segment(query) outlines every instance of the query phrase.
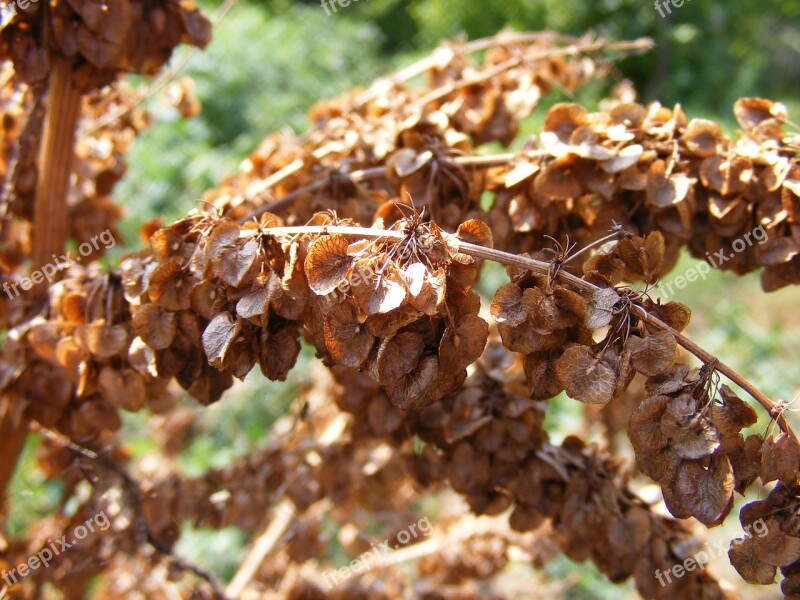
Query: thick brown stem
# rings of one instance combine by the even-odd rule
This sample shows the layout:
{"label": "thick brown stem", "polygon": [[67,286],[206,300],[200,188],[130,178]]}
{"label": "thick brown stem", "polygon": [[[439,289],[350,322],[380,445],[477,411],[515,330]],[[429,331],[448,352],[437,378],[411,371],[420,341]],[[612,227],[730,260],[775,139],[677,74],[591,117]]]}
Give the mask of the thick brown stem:
{"label": "thick brown stem", "polygon": [[4,494],[8,484],[13,475],[19,456],[23,449],[28,430],[28,420],[15,412],[12,403],[8,397],[3,397],[0,402],[0,518],[6,514],[6,500]]}
{"label": "thick brown stem", "polygon": [[69,235],[69,212],[67,202],[74,151],[75,133],[81,106],[81,93],[72,86],[70,63],[61,59],[54,59],[51,71],[45,103],[45,122],[38,163],[38,179],[35,197],[32,258],[35,265],[40,266],[52,261],[51,255],[62,251]]}

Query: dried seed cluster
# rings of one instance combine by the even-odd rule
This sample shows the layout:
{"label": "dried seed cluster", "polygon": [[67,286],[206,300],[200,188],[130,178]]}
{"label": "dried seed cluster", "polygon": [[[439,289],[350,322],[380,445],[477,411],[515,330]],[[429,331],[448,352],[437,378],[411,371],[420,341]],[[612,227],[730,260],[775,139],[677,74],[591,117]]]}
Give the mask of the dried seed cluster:
{"label": "dried seed cluster", "polygon": [[[368,226],[379,216],[388,223],[403,216],[391,201],[411,194],[417,207],[450,232],[479,210],[484,178],[478,171],[461,167],[456,159],[470,155],[478,145],[495,140],[507,146],[518,134],[519,120],[531,114],[543,94],[555,86],[570,91],[607,70],[589,56],[613,44],[559,38],[552,35],[500,35],[489,45],[480,65],[472,58],[470,44],[445,44],[425,63],[427,80],[423,88],[412,88],[396,77],[378,81],[365,92],[347,94],[332,100],[323,100],[309,111],[309,119],[315,126],[313,133],[297,138],[282,133],[270,136],[245,161],[242,175],[225,182],[205,197],[236,220],[263,209],[264,200],[291,195],[293,199],[285,220],[290,225],[305,224],[317,211],[334,210],[340,216]],[[267,190],[262,181],[278,178]]]}
{"label": "dried seed cluster", "polygon": [[[549,110],[538,139],[529,140],[530,153],[518,156],[510,166],[490,170],[487,187],[498,194],[488,218],[498,247],[530,252],[543,249],[542,233],[561,240],[567,235],[581,247],[601,238],[613,223],[644,236],[657,231],[664,235],[663,262],[651,265],[651,270],[635,278],[651,281],[671,270],[680,248],[686,244],[698,259],[725,249],[726,260],[719,266],[741,274],[763,266],[762,285],[767,292],[800,281],[797,256],[800,249],[798,219],[800,168],[797,159],[800,137],[786,134],[781,127],[787,119],[784,105],[757,98],[739,99],[733,109],[741,128],[734,140],[722,134],[720,125],[703,119],[688,120],[678,105],[673,110],[654,102],[646,108],[623,97],[602,112],[590,113],[577,104],[558,104]],[[732,243],[760,226],[766,231],[766,242],[748,246],[743,252],[731,252]]]}
{"label": "dried seed cluster", "polygon": [[[488,324],[477,316],[480,305],[478,296],[470,289],[477,276],[479,262],[469,256],[451,253],[437,225],[413,218],[397,222],[404,238],[393,243],[348,242],[343,236],[324,236],[310,244],[304,266],[310,287],[317,294],[311,298],[311,315],[305,327],[318,348],[324,349],[331,362],[352,367],[365,366],[374,379],[384,385],[392,402],[403,408],[428,404],[458,389],[466,377],[466,368],[482,354],[488,334]],[[469,221],[459,227],[455,238],[491,246],[491,233],[483,222]],[[351,282],[349,294],[331,306],[322,301],[323,296],[346,282]],[[375,275],[360,283],[353,276],[369,271]]]}
{"label": "dried seed cluster", "polygon": [[[504,348],[495,335],[460,391],[418,412],[397,412],[376,385],[364,376],[338,368],[333,371],[341,385],[341,396],[334,396],[341,407],[356,418],[354,435],[365,438],[391,435],[391,439],[412,439],[417,436],[426,443],[421,452],[414,453],[406,446],[408,468],[421,485],[432,486],[443,480],[464,496],[475,514],[497,515],[508,512],[510,529],[521,532],[532,531],[549,522],[561,549],[576,561],[592,560],[614,582],[633,577],[644,598],[671,598],[705,594],[711,597],[726,597],[716,581],[704,571],[662,588],[652,575],[657,568],[664,570],[690,556],[696,549],[688,529],[681,522],[657,516],[625,487],[619,462],[572,436],[558,446],[549,443],[543,427],[544,405],[529,398],[522,361]],[[630,531],[637,532],[632,541]]]}
{"label": "dried seed cluster", "polygon": [[0,59],[13,61],[16,73],[29,85],[39,85],[47,79],[53,61],[66,60],[71,64],[74,86],[84,92],[97,89],[115,81],[120,74],[131,72],[154,75],[170,57],[173,49],[181,42],[203,47],[210,41],[211,25],[190,0],[159,0],[155,3],[136,0],[110,0],[100,3],[90,0],[71,0],[67,1],[31,3],[27,8],[16,10],[0,33]]}
{"label": "dried seed cluster", "polygon": [[[630,309],[634,303],[646,303],[650,312],[679,332],[688,324],[690,311],[680,303],[654,304],[645,297],[627,289],[599,288],[588,298],[554,281],[550,276],[535,275],[515,267],[507,269],[512,282],[498,289],[490,308],[506,349],[524,354],[530,397],[542,400],[551,398],[566,390],[569,396],[587,404],[603,405],[625,392],[637,372],[647,376],[661,375],[671,370],[677,357],[677,345],[674,335],[668,331],[654,331],[633,315]],[[664,243],[661,234],[655,231],[646,238],[628,235],[615,245],[615,254],[595,255],[586,261],[584,268],[600,280],[635,278],[637,274],[652,272],[662,262]],[[614,256],[613,261],[598,260],[598,256]]]}
{"label": "dried seed cluster", "polygon": [[[281,497],[289,498],[297,515],[290,520],[285,543],[275,548],[250,587],[256,591],[266,584],[287,594],[337,598],[358,593],[390,598],[446,584],[458,586],[466,599],[485,597],[471,586],[472,579],[497,575],[515,552],[524,551],[534,563],[550,558],[553,551],[542,549],[543,538],[553,536],[561,550],[577,561],[591,560],[615,582],[633,577],[643,597],[670,598],[697,595],[728,598],[710,574],[702,570],[662,588],[652,574],[656,568],[669,569],[700,549],[686,524],[659,515],[627,489],[619,461],[571,436],[558,447],[549,442],[543,428],[543,405],[527,397],[522,360],[505,350],[495,335],[460,391],[420,411],[401,411],[368,373],[337,365],[329,373],[314,372],[313,383],[299,398],[310,403],[310,415],[293,436],[279,436],[266,448],[192,480],[166,467],[166,456],[142,463],[136,473],[142,496],[142,514],[152,533],[170,547],[179,535],[178,523],[188,520],[201,527],[219,528],[234,525],[250,530],[263,523],[264,506],[276,506]],[[411,506],[422,489],[436,492],[449,486],[464,496],[475,514],[500,516],[490,529],[463,535],[458,544],[439,543],[439,549],[419,562],[419,576],[411,579],[404,570],[383,567],[379,573],[366,573],[328,591],[315,560],[331,537],[321,518],[328,500],[337,505],[331,516],[339,525],[338,541],[352,558],[371,549],[368,538],[347,531],[365,531],[365,512],[394,515],[388,526],[397,532],[415,519]],[[136,516],[130,501],[98,492],[84,509],[106,511],[115,526],[94,552],[109,544],[135,548]],[[71,452],[48,444],[40,460],[72,486],[82,479],[81,471],[103,475],[101,468],[84,459],[82,469],[71,468]],[[151,578],[135,586],[156,586],[163,566],[156,557],[130,551],[125,564],[146,566]],[[190,422],[183,419],[167,424],[164,439],[184,438]],[[470,529],[466,523],[435,520],[436,536]],[[104,566],[88,559],[83,582]],[[77,564],[91,556],[78,547],[70,560]],[[63,570],[52,570],[51,581],[62,585]],[[122,597],[123,589],[109,588],[110,598]],[[345,414],[350,415],[343,427],[335,425]],[[390,532],[391,548],[397,543]]]}
{"label": "dried seed cluster", "polygon": [[798,503],[800,492],[796,483],[786,484],[779,482],[765,499],[747,504],[740,513],[740,520],[742,527],[752,530],[757,520],[761,526],[756,528],[759,534],[750,536],[739,543],[731,545],[728,555],[732,564],[743,578],[750,583],[763,585],[773,583],[778,566],[784,576],[780,589],[786,598],[793,598],[800,592],[800,581],[798,563],[800,556],[800,541],[798,525]]}

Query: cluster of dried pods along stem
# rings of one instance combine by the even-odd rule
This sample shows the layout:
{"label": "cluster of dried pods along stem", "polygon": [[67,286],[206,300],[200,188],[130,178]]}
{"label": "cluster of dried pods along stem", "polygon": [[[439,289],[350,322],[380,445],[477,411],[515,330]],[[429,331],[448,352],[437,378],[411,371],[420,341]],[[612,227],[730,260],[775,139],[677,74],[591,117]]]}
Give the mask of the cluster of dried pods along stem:
{"label": "cluster of dried pods along stem", "polygon": [[[633,578],[644,597],[726,597],[724,589],[704,568],[663,588],[652,575],[692,556],[691,531],[680,519],[692,517],[709,527],[722,523],[739,494],[756,481],[778,482],[767,500],[744,507],[742,523],[768,516],[769,535],[731,550],[731,561],[748,582],[771,583],[780,567],[788,598],[800,581],[800,531],[797,526],[799,445],[778,404],[682,334],[690,309],[676,302],[663,304],[621,283],[653,284],[673,267],[681,247],[701,257],[761,226],[768,237],[720,266],[741,274],[762,266],[762,285],[768,291],[800,282],[800,139],[784,132],[788,119],[784,106],[762,99],[741,99],[733,109],[742,130],[731,139],[714,122],[687,118],[680,107],[640,106],[623,83],[596,114],[570,102],[549,108],[541,131],[515,153],[481,156],[476,150],[487,142],[511,143],[545,91],[571,89],[604,72],[607,56],[647,48],[647,42],[618,43],[545,34],[502,34],[489,40],[444,45],[432,56],[365,90],[322,102],[309,111],[313,129],[305,136],[271,135],[246,160],[242,172],[204,195],[207,207],[171,224],[149,223],[141,233],[149,248],[124,258],[119,269],[103,270],[95,263],[67,268],[45,297],[18,304],[0,296],[0,313],[9,332],[0,363],[3,414],[24,416],[53,437],[41,450],[46,473],[66,481],[65,503],[87,476],[95,490],[76,515],[106,507],[115,530],[35,578],[80,593],[97,572],[124,574],[133,564],[148,566],[147,581],[105,580],[107,597],[121,597],[138,586],[163,597],[187,569],[205,581],[186,593],[235,596],[272,586],[294,597],[347,597],[348,592],[399,598],[410,591],[436,598],[436,587],[458,581],[466,598],[479,595],[469,580],[498,574],[513,547],[538,560],[534,540],[551,538],[575,560],[592,560],[613,582]],[[270,380],[284,380],[297,360],[303,338],[340,382],[324,379],[310,392],[319,411],[310,420],[326,430],[319,437],[311,426],[276,431],[271,447],[194,480],[162,467],[181,442],[163,440],[163,453],[128,477],[119,443],[120,411],[149,410],[168,432],[185,434],[190,423],[168,387],[174,381],[202,404],[210,404],[257,365]],[[414,495],[431,486],[458,491],[475,514],[505,515],[495,534],[478,534],[448,555],[420,561],[421,580],[414,583],[389,566],[329,591],[311,573],[324,539],[321,522],[328,511],[342,527],[341,541],[353,555],[366,550],[363,537],[346,533],[364,527],[363,507],[409,517]],[[553,446],[541,426],[547,400],[563,392],[588,405],[607,406],[627,392],[637,373],[645,397],[628,417],[628,431],[639,471],[659,483],[673,519],[662,517],[629,490],[616,459],[574,437]],[[265,527],[228,590],[170,552],[186,519],[199,525]],[[33,190],[19,166],[5,183],[4,238],[17,240],[2,256],[4,280],[19,278],[30,216],[16,199]],[[716,378],[719,374],[743,388],[778,422],[778,436],[742,435],[757,413]],[[487,314],[473,288],[485,260],[505,264],[510,282],[497,290]],[[81,159],[89,196],[111,191],[118,163]],[[36,132],[36,110],[13,89],[22,83],[11,76],[4,111],[28,116],[21,131]],[[552,240],[572,240],[580,250],[540,260]],[[293,520],[279,514],[272,529],[260,515],[269,506],[289,506]],[[7,561],[26,555],[35,539],[8,545]],[[2,148],[5,156],[20,155],[33,132]],[[704,363],[698,370],[680,362],[680,346]],[[281,528],[292,531],[284,548],[274,544]],[[137,124],[118,123],[127,142]],[[427,77],[421,88],[406,85],[419,73]],[[275,565],[257,561],[272,552]],[[62,517],[47,526],[70,525]]]}

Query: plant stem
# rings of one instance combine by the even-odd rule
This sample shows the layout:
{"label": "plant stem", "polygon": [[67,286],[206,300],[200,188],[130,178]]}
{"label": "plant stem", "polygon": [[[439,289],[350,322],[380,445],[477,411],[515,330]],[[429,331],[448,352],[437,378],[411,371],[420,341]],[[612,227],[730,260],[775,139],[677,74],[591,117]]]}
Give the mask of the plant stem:
{"label": "plant stem", "polygon": [[[640,38],[632,41],[612,42],[602,39],[589,41],[563,36],[554,36],[548,33],[522,33],[504,32],[490,38],[479,39],[460,46],[462,52],[471,53],[497,45],[520,43],[534,43],[541,40],[564,44],[563,46],[547,48],[529,47],[525,53],[519,54],[470,76],[448,83],[430,91],[422,97],[410,100],[421,106],[440,100],[461,88],[486,81],[524,63],[556,56],[596,52],[604,49],[622,52],[650,50],[654,43],[648,38]],[[386,91],[386,86],[401,84],[435,66],[439,58],[435,53],[381,80],[357,96],[349,110],[356,110]],[[240,223],[269,211],[278,210],[291,203],[301,194],[316,191],[326,185],[328,177],[323,177],[306,186],[297,189],[279,200],[261,207],[239,221]],[[355,182],[382,176],[385,167],[379,166],[349,173],[350,180]],[[270,183],[258,186],[260,194],[298,169],[289,172],[279,171],[269,177]],[[469,165],[470,160],[478,159],[473,166],[487,168],[495,165],[490,160],[484,165],[480,160],[488,157],[462,157],[458,164]]]}
{"label": "plant stem", "polygon": [[471,77],[466,77],[442,86],[432,91],[417,102],[422,106],[441,99],[458,89],[486,81],[524,63],[562,55],[576,55],[582,53],[587,53],[604,49],[623,50],[645,50],[652,47],[652,42],[648,39],[642,38],[630,42],[610,43],[604,40],[561,47],[541,49],[531,48],[532,52],[524,55],[513,57],[503,62],[493,66]]}
{"label": "plant stem", "polygon": [[133,514],[133,520],[132,527],[153,549],[168,557],[179,570],[191,572],[208,583],[216,600],[228,600],[220,584],[214,575],[206,569],[188,561],[175,553],[171,545],[163,541],[153,533],[144,515],[144,500],[139,482],[130,475],[125,468],[117,464],[112,457],[109,449],[103,449],[96,451],[76,441],[62,433],[36,423],[33,427],[35,431],[64,447],[92,461],[102,468],[114,473],[119,477],[122,490],[128,501]]}
{"label": "plant stem", "polygon": [[[546,152],[531,151],[515,154],[511,153],[492,155],[456,157],[452,160],[460,166],[479,169],[486,169],[505,165],[518,156],[535,158],[546,155]],[[285,196],[273,202],[260,207],[246,216],[238,219],[238,223],[243,223],[259,216],[264,213],[279,210],[290,204],[302,194],[309,193],[320,190],[328,184],[329,179],[327,174],[309,184],[296,189]],[[386,167],[382,165],[341,174],[354,183],[382,177],[386,174]],[[302,167],[302,162],[298,165],[299,158],[279,171],[274,173],[257,188],[258,194],[262,193],[267,189],[298,170]]]}
{"label": "plant stem", "polygon": [[[538,49],[534,56],[522,57],[502,70],[506,70],[526,60],[535,60],[563,54],[574,54],[605,49],[620,51],[644,51],[653,48],[653,41],[648,38],[641,38],[633,41],[613,43],[605,40],[597,40],[593,42],[581,42],[576,38],[568,36],[555,36],[551,33],[509,32],[502,32],[494,36],[466,43],[456,48],[465,54],[469,54],[495,46],[515,44],[532,44],[542,40],[554,43],[566,44],[564,47]],[[363,92],[355,99],[352,108],[359,108],[374,99],[390,85],[399,85],[437,66],[440,60],[438,54],[434,53],[388,77],[381,78],[372,86]],[[456,89],[450,87],[457,84],[449,84],[437,90],[433,90],[430,94],[440,97]],[[473,80],[461,80],[461,85],[470,85]]]}
{"label": "plant stem", "polygon": [[75,133],[80,113],[82,95],[72,84],[71,64],[63,59],[53,59],[45,103],[45,121],[37,167],[39,179],[36,186],[32,236],[33,240],[31,256],[34,265],[43,265],[50,261],[52,254],[62,252],[70,233],[69,207],[67,201],[73,162]]}
{"label": "plant stem", "polygon": [[240,565],[236,574],[225,590],[226,595],[231,598],[239,598],[258,571],[267,555],[273,550],[295,518],[297,512],[294,505],[289,499],[284,499],[276,508],[274,518],[262,533],[256,539],[247,555]]}
{"label": "plant stem", "polygon": [[[487,49],[493,46],[508,44],[533,43],[542,40],[558,43],[571,44],[575,42],[576,38],[570,36],[556,35],[550,32],[501,32],[493,36],[455,45],[455,49],[465,54],[469,54]],[[390,85],[400,85],[438,65],[439,58],[435,52],[424,58],[388,76],[380,78],[369,88],[357,96],[353,104],[353,108],[359,108],[374,99]]]}

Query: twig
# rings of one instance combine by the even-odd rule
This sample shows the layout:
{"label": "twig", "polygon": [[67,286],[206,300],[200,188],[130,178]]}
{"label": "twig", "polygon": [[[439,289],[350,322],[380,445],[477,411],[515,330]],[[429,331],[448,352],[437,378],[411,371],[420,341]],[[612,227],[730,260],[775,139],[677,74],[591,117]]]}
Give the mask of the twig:
{"label": "twig", "polygon": [[[463,54],[468,54],[487,49],[491,47],[515,44],[529,44],[544,40],[554,43],[567,44],[574,49],[579,39],[571,36],[555,35],[550,32],[523,32],[519,33],[506,31],[491,37],[479,39],[455,46],[455,50],[459,51]],[[436,66],[439,60],[436,51],[422,59],[388,76],[380,78],[369,88],[357,96],[350,108],[356,109],[376,98],[388,85],[400,85]],[[631,47],[623,47],[619,44],[610,44],[604,41],[598,41],[599,49],[606,48],[617,50],[647,50],[653,48],[653,42],[648,38],[641,38],[632,42],[623,42],[631,45]]]}
{"label": "twig", "polygon": [[[775,409],[776,404],[736,371],[716,358],[687,337],[648,312],[642,305],[634,303],[631,311],[646,323],[658,329],[669,331],[675,338],[678,344],[706,364],[716,361],[716,371],[725,376],[748,393],[771,415]],[[472,256],[526,269],[545,276],[550,272],[548,263],[460,241],[450,235],[449,240],[453,242],[458,251]],[[558,278],[563,282],[588,295],[592,294],[602,288],[563,270],[558,272]],[[776,419],[781,430],[796,438],[782,414]]]}
{"label": "twig", "polygon": [[[460,48],[465,52],[472,52],[498,45],[525,42],[529,43],[542,39],[552,39],[569,45],[561,47],[541,49],[533,48],[527,53],[520,56],[515,56],[470,77],[465,77],[442,86],[413,101],[421,107],[438,100],[463,87],[483,82],[521,64],[550,57],[594,52],[605,49],[623,52],[628,51],[642,51],[652,48],[653,42],[648,38],[622,42],[609,42],[605,40],[598,40],[590,42],[579,42],[574,38],[532,33],[522,34],[506,33],[465,44]],[[436,55],[434,54],[386,78],[379,79],[374,85],[357,97],[350,109],[355,109],[372,100],[387,81],[393,84],[401,83],[436,65]],[[279,210],[292,202],[301,194],[316,191],[326,185],[326,177],[296,190],[276,201],[261,207],[249,215],[239,220],[240,223],[269,211]],[[348,175],[353,182],[379,176],[384,172],[382,166],[353,172]],[[473,166],[495,167],[490,160],[484,165],[480,161],[481,157],[473,157],[479,159],[474,162]],[[462,157],[458,164],[469,165],[471,157]],[[270,186],[260,185],[258,194],[263,193]]]}
{"label": "twig", "polygon": [[[296,189],[279,199],[273,202],[260,207],[247,215],[238,219],[239,224],[258,217],[263,213],[277,211],[292,203],[302,194],[314,192],[328,185],[329,173],[325,174],[311,183]],[[546,152],[524,152],[517,154],[510,153],[494,155],[456,157],[451,159],[460,166],[479,169],[485,169],[505,165],[518,156],[544,156]],[[382,177],[386,174],[386,166],[378,166],[357,170],[344,174],[351,181],[355,183]],[[270,184],[273,185],[284,178],[287,174],[282,174],[278,180],[278,176],[282,169],[271,176],[277,179]],[[262,184],[259,188],[259,193],[263,193],[268,186]],[[284,170],[294,166],[294,162],[284,168]],[[293,173],[299,169],[293,169]]]}
{"label": "twig", "polygon": [[603,49],[626,51],[631,50],[645,50],[652,47],[652,41],[646,38],[643,38],[628,42],[610,43],[604,40],[588,43],[538,50],[527,55],[513,57],[503,62],[493,66],[471,77],[467,77],[449,83],[431,92],[416,102],[423,106],[429,103],[439,100],[460,88],[486,81],[500,74],[524,63],[562,55],[573,55],[592,52]]}
{"label": "twig", "polygon": [[578,257],[594,248],[600,248],[606,243],[617,238],[622,231],[622,228],[617,226],[615,222],[614,225],[613,230],[607,235],[585,246],[573,255],[566,257],[563,263],[565,265],[573,261]]}
{"label": "twig", "polygon": [[359,570],[359,574],[386,569],[407,562],[414,561],[441,551],[460,547],[466,541],[475,536],[487,533],[504,537],[510,545],[523,534],[509,530],[507,518],[500,516],[478,516],[468,513],[449,525],[446,530],[440,532],[434,531],[423,541],[407,545],[380,556],[376,560],[368,562],[362,560],[362,566]]}
{"label": "twig", "polygon": [[295,504],[286,498],[276,508],[274,518],[269,525],[257,539],[245,559],[240,566],[231,582],[226,589],[226,593],[232,598],[238,598],[255,575],[265,558],[284,534],[296,514]]}
{"label": "twig", "polygon": [[109,457],[105,451],[95,451],[80,444],[60,433],[56,432],[35,422],[33,428],[46,437],[82,456],[94,462],[103,468],[114,473],[121,479],[123,490],[129,501],[135,517],[134,521],[136,529],[149,545],[160,553],[170,558],[178,569],[191,572],[205,581],[211,588],[216,600],[228,600],[215,576],[205,569],[186,560],[178,555],[165,543],[154,535],[143,515],[143,502],[138,482],[129,475],[126,470],[119,466]]}
{"label": "twig", "polygon": [[[501,32],[494,36],[475,40],[462,44],[456,45],[456,49],[464,54],[474,53],[494,46],[519,43],[532,43],[542,40],[547,40],[559,43],[571,44],[575,42],[576,38],[569,36],[555,35],[550,32],[518,32]],[[386,84],[395,85],[402,84],[436,66],[438,61],[436,51],[422,59],[388,76],[380,78],[366,90],[357,96],[351,108],[359,108],[376,98],[385,88]]]}
{"label": "twig", "polygon": [[270,188],[276,185],[302,168],[306,162],[298,158],[282,168],[262,180],[258,180],[250,184],[245,191],[245,197],[251,198],[256,198]]}
{"label": "twig", "polygon": [[[258,537],[227,588],[226,593],[233,598],[238,598],[255,575],[266,557],[275,547],[284,534],[291,522],[297,515],[296,506],[291,500],[284,498],[275,509],[275,516],[263,533]],[[348,417],[345,413],[341,413],[328,424],[317,440],[321,446],[327,446],[338,438],[347,421]],[[289,482],[286,482],[279,491],[281,495]]]}

